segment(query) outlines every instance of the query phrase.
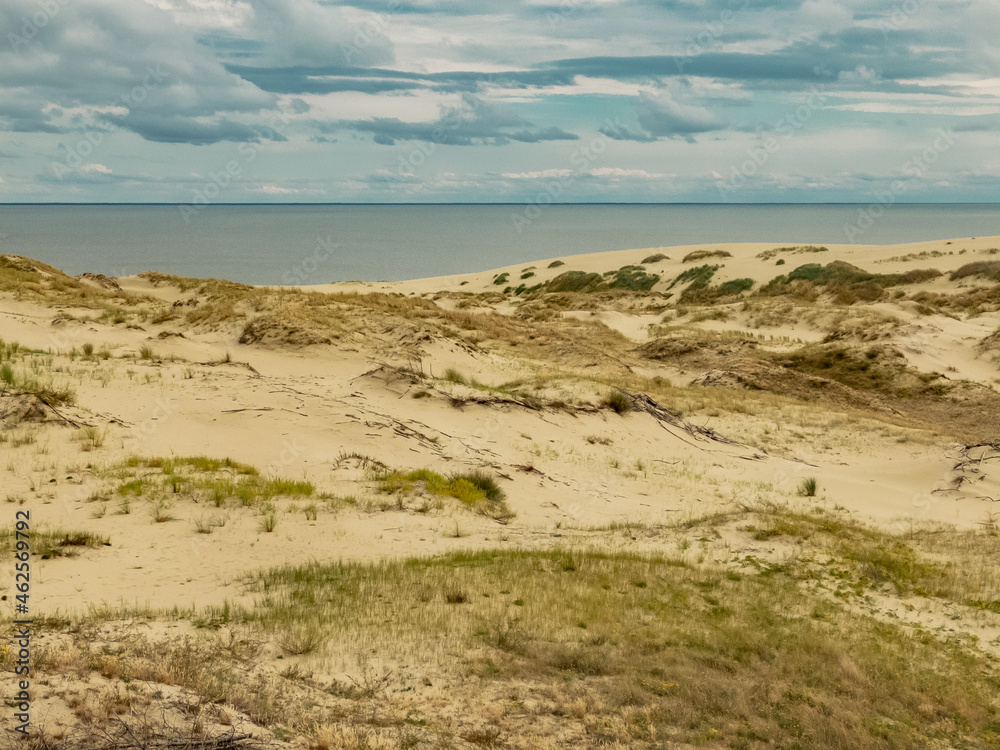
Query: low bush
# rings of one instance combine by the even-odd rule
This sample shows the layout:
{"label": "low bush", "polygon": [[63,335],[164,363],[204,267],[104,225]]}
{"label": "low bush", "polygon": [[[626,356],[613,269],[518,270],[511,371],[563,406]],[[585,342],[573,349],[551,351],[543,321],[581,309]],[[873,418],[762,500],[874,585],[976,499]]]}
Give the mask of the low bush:
{"label": "low bush", "polygon": [[711,258],[728,258],[733,256],[730,252],[723,250],[697,250],[690,253],[683,258],[684,263]]}
{"label": "low bush", "polygon": [[609,394],[602,400],[602,406],[611,410],[618,414],[622,415],[628,413],[632,408],[632,403],[628,396],[623,393],[615,391]]}

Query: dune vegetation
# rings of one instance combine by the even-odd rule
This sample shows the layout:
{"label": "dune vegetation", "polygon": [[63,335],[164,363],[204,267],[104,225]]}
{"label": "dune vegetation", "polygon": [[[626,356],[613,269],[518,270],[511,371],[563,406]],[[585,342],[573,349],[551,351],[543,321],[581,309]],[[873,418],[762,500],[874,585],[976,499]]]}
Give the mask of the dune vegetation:
{"label": "dune vegetation", "polygon": [[[557,259],[428,281],[271,288],[148,272],[129,278],[75,277],[25,257],[0,255],[0,494],[9,509],[0,548],[19,551],[14,513],[30,514],[32,669],[33,748],[552,748],[1000,748],[1000,433],[994,416],[1000,411],[1000,285],[993,237],[892,247],[765,245],[654,248]],[[13,679],[15,653],[0,647],[0,662]],[[11,576],[0,587],[8,602],[18,592]]]}

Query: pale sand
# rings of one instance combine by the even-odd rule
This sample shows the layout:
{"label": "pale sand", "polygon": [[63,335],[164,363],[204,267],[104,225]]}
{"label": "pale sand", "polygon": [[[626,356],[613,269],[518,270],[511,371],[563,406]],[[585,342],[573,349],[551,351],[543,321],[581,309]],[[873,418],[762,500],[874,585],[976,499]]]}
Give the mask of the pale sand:
{"label": "pale sand", "polygon": [[[0,474],[4,496],[23,500],[37,525],[87,530],[110,536],[112,546],[40,566],[34,602],[46,610],[75,611],[100,602],[199,606],[242,597],[237,581],[246,571],[313,560],[373,560],[495,545],[543,546],[567,544],[567,527],[582,529],[621,521],[663,523],[733,507],[735,502],[774,501],[844,508],[882,526],[945,521],[969,529],[998,507],[982,497],[1000,497],[1000,481],[994,472],[970,489],[931,495],[951,481],[949,445],[929,433],[897,430],[900,441],[849,421],[793,439],[794,449],[765,455],[755,448],[696,441],[641,414],[539,412],[510,406],[451,406],[443,397],[412,399],[413,386],[368,375],[380,360],[364,342],[299,349],[237,345],[234,330],[198,331],[172,321],[140,330],[72,320],[53,327],[54,310],[7,298],[0,299],[0,336],[30,347],[61,350],[55,362],[69,367],[65,342],[109,347],[114,358],[97,365],[109,374],[106,384],[88,377],[70,377],[80,406],[67,412],[106,426],[105,446],[84,454],[67,427],[47,426],[34,446],[0,445]],[[517,518],[506,527],[450,504],[428,515],[320,507],[318,520],[283,511],[275,533],[260,532],[257,516],[248,509],[231,509],[226,526],[209,535],[195,534],[194,521],[217,511],[189,503],[174,508],[175,521],[154,524],[139,502],[130,515],[118,515],[113,497],[103,518],[93,518],[94,503],[80,502],[105,485],[87,465],[110,466],[131,454],[228,456],[285,477],[309,479],[322,491],[378,497],[359,471],[337,463],[339,454],[365,453],[393,467],[452,469],[488,467],[499,473]],[[534,284],[568,270],[601,271],[637,263],[656,250],[671,258],[648,267],[668,280],[688,266],[680,260],[694,249],[725,249],[734,257],[697,262],[723,263],[718,279],[749,277],[761,282],[775,275],[775,257],[765,263],[754,257],[773,243],[641,249],[563,258],[564,266],[548,270],[550,259],[480,273],[386,284],[334,284],[308,288],[312,291],[416,293],[492,291],[494,274],[508,271],[515,284],[522,268],[537,266]],[[954,368],[955,376],[990,384],[997,376],[997,365],[977,355],[972,345],[997,327],[995,314],[964,322],[938,315],[922,316],[891,304],[884,311],[906,324],[896,342],[923,369]],[[786,270],[802,263],[844,260],[881,273],[931,267],[947,271],[972,260],[991,259],[982,250],[1000,245],[1000,238],[976,238],[892,246],[831,246],[827,253],[786,255]],[[530,363],[477,352],[443,339],[423,343],[423,360],[437,375],[452,366],[485,382],[500,383],[534,369]],[[639,343],[659,316],[609,310],[596,318]],[[134,277],[119,279],[124,289],[175,301],[191,295]],[[724,414],[696,420],[739,439],[746,418]],[[817,341],[816,330],[791,322],[766,333]],[[694,375],[651,362],[643,371],[682,384]],[[173,363],[117,359],[148,344]],[[797,485],[807,475],[818,478],[821,496],[807,501],[796,496]],[[880,264],[877,260],[925,251],[955,254],[923,260]],[[231,364],[215,364],[228,350],[259,373]],[[183,330],[185,338],[157,339],[164,330]],[[706,321],[702,328],[724,330],[738,325]],[[597,533],[588,544],[621,544]],[[586,436],[603,436],[610,444],[588,443]],[[925,285],[931,289],[952,283],[940,278]],[[595,317],[588,311],[568,311],[567,316]],[[796,427],[774,423],[776,435]]]}
{"label": "pale sand", "polygon": [[[836,260],[852,263],[872,272],[885,273],[905,272],[914,268],[936,268],[945,272],[953,270],[968,262],[1000,257],[981,254],[983,250],[1000,247],[1000,236],[931,241],[894,245],[826,245],[828,253],[781,254],[765,262],[755,257],[759,253],[781,247],[801,245],[795,242],[709,244],[637,249],[548,258],[528,263],[500,267],[477,273],[462,274],[399,282],[342,282],[307,287],[317,291],[395,292],[405,294],[432,294],[439,291],[462,292],[496,291],[504,287],[493,286],[494,275],[509,273],[509,285],[517,287],[523,269],[533,268],[535,276],[523,282],[532,285],[546,281],[568,270],[602,273],[625,265],[640,264],[643,259],[660,252],[670,259],[648,265],[647,270],[670,280],[685,268],[707,263],[724,265],[717,276],[718,281],[747,277],[759,282],[769,280],[777,272],[774,266],[778,258],[786,258],[784,271],[809,262],[826,263]],[[697,250],[725,250],[732,254],[731,258],[712,258],[684,264],[681,259]],[[894,262],[884,262],[898,256],[935,251],[945,253],[943,257]],[[547,268],[553,261],[564,261],[564,266]]]}

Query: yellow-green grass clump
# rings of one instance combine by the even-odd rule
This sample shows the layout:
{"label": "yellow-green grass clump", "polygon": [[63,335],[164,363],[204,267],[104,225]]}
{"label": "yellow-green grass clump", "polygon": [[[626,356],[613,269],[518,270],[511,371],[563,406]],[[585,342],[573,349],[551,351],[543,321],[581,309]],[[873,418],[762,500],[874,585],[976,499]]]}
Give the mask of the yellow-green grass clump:
{"label": "yellow-green grass clump", "polygon": [[[95,548],[111,545],[108,537],[83,531],[70,531],[59,528],[42,528],[31,529],[29,546],[31,554],[44,559],[59,557],[71,557],[76,556],[78,548]],[[6,555],[16,549],[17,543],[14,527],[0,528],[0,552]]]}
{"label": "yellow-green grass clump", "polygon": [[412,494],[422,490],[433,495],[453,498],[482,514],[501,522],[505,523],[513,518],[514,514],[506,504],[506,494],[491,474],[479,470],[446,476],[427,469],[420,469],[409,471],[383,471],[376,476],[379,491],[388,494]]}
{"label": "yellow-green grass clump", "polygon": [[54,376],[54,355],[24,347],[16,342],[6,342],[0,337],[0,396],[9,393],[14,395],[31,394],[50,407],[75,403],[75,392],[63,384],[56,383]]}
{"label": "yellow-green grass clump", "polygon": [[133,456],[126,460],[113,474],[118,483],[114,490],[119,496],[156,497],[166,494],[201,497],[220,507],[231,499],[237,499],[242,506],[252,506],[281,497],[295,498],[312,496],[316,489],[311,482],[278,477],[263,477],[256,467],[227,458],[219,459],[204,456],[182,457],[146,457]]}

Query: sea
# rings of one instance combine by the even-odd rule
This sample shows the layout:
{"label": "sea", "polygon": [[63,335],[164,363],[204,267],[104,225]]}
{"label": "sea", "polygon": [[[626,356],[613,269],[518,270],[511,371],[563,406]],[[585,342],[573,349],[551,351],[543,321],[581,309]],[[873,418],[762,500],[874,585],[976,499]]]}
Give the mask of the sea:
{"label": "sea", "polygon": [[253,284],[318,284],[339,281],[399,280],[481,271],[509,265],[579,254],[623,249],[736,242],[762,242],[780,244],[891,244],[950,238],[1000,235],[1000,204],[563,204],[541,205],[480,204],[256,204],[192,206],[157,204],[0,204],[0,253],[18,254],[41,260],[74,275],[89,272],[120,276],[151,270],[184,276],[221,278]]}

